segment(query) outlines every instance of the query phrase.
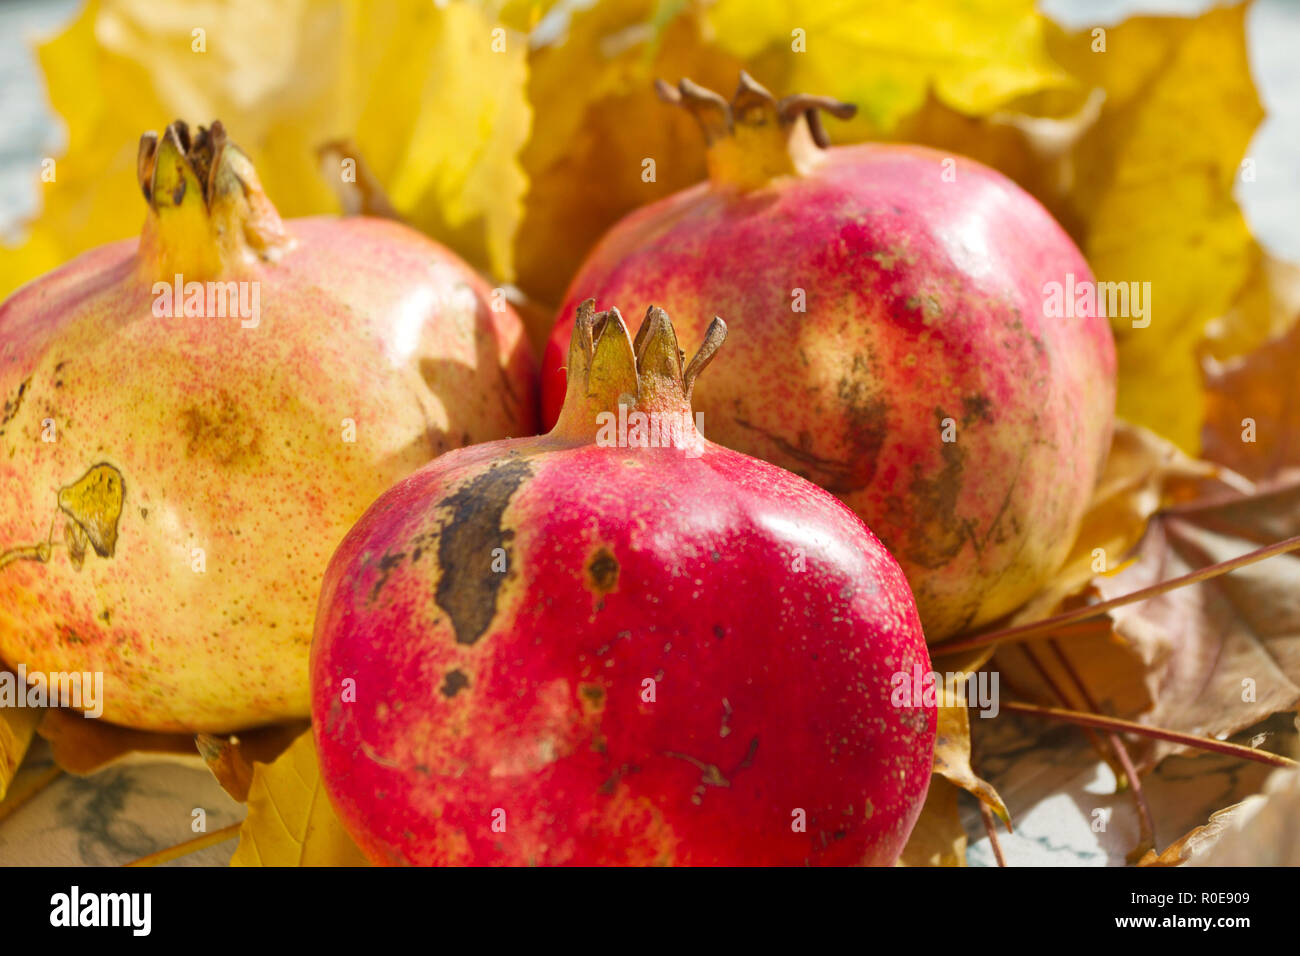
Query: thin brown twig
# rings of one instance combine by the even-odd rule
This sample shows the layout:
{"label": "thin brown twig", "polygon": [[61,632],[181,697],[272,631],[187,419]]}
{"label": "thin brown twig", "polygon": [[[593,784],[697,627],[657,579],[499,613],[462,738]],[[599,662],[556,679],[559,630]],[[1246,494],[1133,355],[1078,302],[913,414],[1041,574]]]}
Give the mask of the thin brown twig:
{"label": "thin brown twig", "polygon": [[[1072,708],[1072,702],[1052,677],[1039,658],[1028,644],[1016,645],[1025,656],[1061,706],[1067,708]],[[1095,732],[1090,728],[1082,728],[1093,745],[1099,752],[1103,750],[1102,742]]]}
{"label": "thin brown twig", "polygon": [[961,640],[939,644],[932,648],[932,654],[938,656],[1021,640],[1055,631],[1064,626],[1102,615],[1115,608],[1148,599],[1178,588],[1214,578],[1265,559],[1300,549],[1300,534],[1239,556],[1113,599],[1085,606],[1034,622],[977,634]]}
{"label": "thin brown twig", "polygon": [[1006,863],[996,831],[996,827],[993,815],[988,806],[981,800],[979,804],[982,820],[992,848],[998,867],[1005,867]]}
{"label": "thin brown twig", "polygon": [[243,821],[241,821],[199,837],[145,856],[123,865],[129,867],[147,867],[156,866],[224,842],[237,836]]}
{"label": "thin brown twig", "polygon": [[[1154,818],[1139,775],[1126,746],[1118,732],[1107,733],[1111,747],[1127,778],[1137,806],[1139,819],[1139,842],[1128,856],[1129,862],[1135,862],[1143,856],[1147,850],[1155,848]],[[1054,637],[1048,643],[1055,656],[1084,700],[1089,712],[1098,713],[1100,709],[1080,676]]]}
{"label": "thin brown twig", "polygon": [[1137,735],[1179,744],[1202,750],[1245,759],[1277,767],[1291,768],[1300,767],[1300,763],[1280,755],[1222,741],[1149,726],[1117,718],[1019,702],[1004,702],[1000,705],[1003,710],[1073,723],[1082,726]]}

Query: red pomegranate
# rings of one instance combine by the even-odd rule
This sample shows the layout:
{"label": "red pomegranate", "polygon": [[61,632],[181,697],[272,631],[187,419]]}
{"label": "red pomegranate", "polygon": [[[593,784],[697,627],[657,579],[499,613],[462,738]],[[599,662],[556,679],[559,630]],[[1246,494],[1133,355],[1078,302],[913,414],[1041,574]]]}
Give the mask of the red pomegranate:
{"label": "red pomegranate", "polygon": [[454,254],[395,221],[325,217],[281,222],[246,156],[227,141],[220,123],[194,133],[180,122],[141,141],[139,180],[149,206],[141,239],[101,247],[20,289],[0,307],[0,660],[30,672],[101,672],[104,719],[142,729],[221,732],[308,713],[307,665],[315,603],[327,560],[347,530],[381,491],[442,452],[469,442],[535,433],[534,367],[518,317]]}
{"label": "red pomegranate", "polygon": [[[1064,560],[1108,449],[1115,399],[1115,350],[1107,320],[1094,309],[1082,318],[1055,318],[1044,305],[1049,282],[1083,290],[1093,278],[1077,247],[1038,202],[1004,176],[973,161],[914,146],[873,144],[827,149],[817,110],[850,116],[853,108],[821,98],[794,96],[778,101],[746,75],[732,103],[687,81],[660,91],[693,110],[708,141],[709,181],[636,211],[610,229],[573,280],[544,357],[544,421],[555,421],[565,394],[564,360],[574,303],[591,295],[600,303],[653,298],[672,314],[694,317],[717,311],[740,339],[725,367],[702,383],[694,398],[712,440],[799,473],[839,496],[877,533],[904,567],[930,641],[997,618],[1029,598]],[[689,318],[680,329],[684,343],[700,342],[704,323]]]}
{"label": "red pomegranate", "polygon": [[633,343],[617,310],[594,314],[589,301],[579,310],[572,339],[568,394],[555,429],[543,437],[485,444],[445,454],[383,495],[349,534],[325,573],[312,656],[313,719],[323,781],[346,827],[374,862],[417,864],[890,864],[904,845],[928,789],[936,724],[934,707],[891,704],[893,675],[928,672],[928,655],[911,595],[897,564],[861,522],[833,496],[791,473],[705,441],[691,420],[691,388],[726,331],[717,319],[686,369],[667,315],[651,307]]}

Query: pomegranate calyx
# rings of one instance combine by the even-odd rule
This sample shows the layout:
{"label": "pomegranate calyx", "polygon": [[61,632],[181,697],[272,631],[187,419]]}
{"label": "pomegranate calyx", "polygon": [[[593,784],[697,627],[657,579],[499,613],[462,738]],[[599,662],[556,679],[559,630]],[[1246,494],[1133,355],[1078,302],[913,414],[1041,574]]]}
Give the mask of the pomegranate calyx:
{"label": "pomegranate calyx", "polygon": [[168,125],[161,138],[152,131],[141,136],[137,157],[137,178],[150,209],[141,239],[140,260],[146,269],[165,279],[176,273],[195,279],[216,276],[261,262],[274,262],[294,245],[271,201],[265,194],[251,160],[228,139],[220,120],[192,134],[187,124],[179,120]]}
{"label": "pomegranate calyx", "polygon": [[807,175],[821,160],[821,151],[831,145],[820,117],[821,110],[844,120],[856,115],[856,106],[827,97],[797,93],[778,100],[749,74],[741,70],[738,89],[730,102],[715,92],[683,78],[676,88],[657,78],[655,88],[662,100],[689,110],[704,131],[710,179],[716,184],[752,190],[782,175]]}
{"label": "pomegranate calyx", "polygon": [[698,437],[691,421],[691,397],[695,381],[714,356],[726,337],[726,323],[715,315],[697,354],[686,364],[668,313],[651,304],[633,340],[618,308],[596,313],[594,298],[579,304],[570,343],[566,399],[553,433],[576,440],[588,441],[599,432],[601,413],[618,413],[620,405],[640,412],[666,414],[665,432],[678,444],[697,441]]}

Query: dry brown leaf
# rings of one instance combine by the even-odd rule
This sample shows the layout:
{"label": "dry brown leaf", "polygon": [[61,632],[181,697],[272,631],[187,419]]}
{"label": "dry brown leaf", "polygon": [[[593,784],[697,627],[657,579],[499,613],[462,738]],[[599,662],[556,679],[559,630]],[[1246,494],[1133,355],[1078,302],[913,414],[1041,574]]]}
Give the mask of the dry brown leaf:
{"label": "dry brown leaf", "polygon": [[[1199,735],[1223,737],[1300,703],[1300,555],[1284,554],[1199,584],[1185,587],[1112,611],[1115,632],[1133,648],[1153,706],[1134,718],[1146,724]],[[1260,546],[1300,534],[1300,483],[1300,479],[1248,494],[1221,487],[1218,505],[1210,498],[1166,512],[1154,518],[1132,564],[1114,576],[1097,578],[1094,583],[1105,600],[1232,558]],[[1164,742],[1142,741],[1138,767],[1151,767],[1180,747]]]}
{"label": "dry brown leaf", "polygon": [[1163,852],[1156,854],[1154,850],[1149,850],[1139,862],[1139,866],[1169,867],[1183,865],[1209,852],[1229,828],[1241,819],[1252,815],[1266,798],[1256,794],[1241,802],[1214,812],[1206,824],[1194,829],[1167,847]]}
{"label": "dry brown leaf", "polygon": [[274,725],[225,737],[203,734],[196,735],[195,742],[199,753],[221,786],[237,801],[246,803],[253,778],[254,762],[271,763],[310,727],[306,721],[297,721],[288,724]]}
{"label": "dry brown leaf", "polygon": [[966,865],[967,836],[959,816],[958,800],[959,788],[937,773],[932,777],[926,801],[896,866],[933,867],[940,866],[957,867]]}
{"label": "dry brown leaf", "polygon": [[1245,356],[1221,362],[1209,357],[1202,360],[1206,391],[1206,417],[1202,430],[1203,454],[1255,481],[1276,476],[1287,470],[1300,470],[1300,321],[1288,331]]}
{"label": "dry brown leaf", "polygon": [[[601,3],[575,13],[563,41],[534,51],[529,60],[528,97],[535,110],[533,130],[520,158],[531,183],[516,241],[517,284],[539,302],[557,305],[586,254],[608,227],[630,211],[696,183],[705,177],[705,150],[700,131],[686,111],[663,104],[652,87],[655,77],[674,83],[684,76],[729,95],[737,83],[741,61],[708,47],[701,36],[700,14],[693,4],[675,12],[652,0]],[[644,179],[646,158],[655,161],[653,182]],[[655,16],[667,10],[671,18],[665,22]]]}
{"label": "dry brown leaf", "polygon": [[84,717],[79,713],[59,708],[51,708],[45,712],[37,732],[50,743],[55,763],[69,773],[85,776],[115,764],[165,761],[200,766],[201,761],[195,749],[193,736],[188,734],[166,734],[135,730]]}
{"label": "dry brown leaf", "polygon": [[[948,699],[938,709],[936,742],[934,756],[934,773],[941,775],[954,784],[970,793],[986,805],[1005,823],[1009,825],[1010,815],[996,789],[975,774],[971,765],[971,747],[969,713],[964,698]],[[958,691],[964,693],[964,684]]]}
{"label": "dry brown leaf", "polygon": [[1300,866],[1300,769],[1276,770],[1269,778],[1262,793],[1238,805],[1235,812],[1225,818],[1217,838],[1199,852],[1193,852],[1189,864],[1195,866]]}

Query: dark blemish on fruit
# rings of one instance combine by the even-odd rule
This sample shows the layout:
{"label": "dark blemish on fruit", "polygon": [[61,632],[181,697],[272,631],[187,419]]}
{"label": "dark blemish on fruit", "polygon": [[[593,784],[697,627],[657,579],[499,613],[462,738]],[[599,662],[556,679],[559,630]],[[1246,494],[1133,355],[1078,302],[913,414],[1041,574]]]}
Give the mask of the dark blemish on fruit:
{"label": "dark blemish on fruit", "polygon": [[483,636],[495,615],[497,598],[506,575],[491,570],[492,554],[498,547],[507,553],[507,567],[514,567],[510,547],[515,531],[502,526],[505,511],[518,488],[533,473],[525,460],[512,460],[479,474],[439,504],[451,512],[440,532],[438,543],[438,561],[442,571],[435,594],[436,603],[451,617],[457,643],[472,645]]}
{"label": "dark blemish on fruit", "polygon": [[[88,544],[100,558],[112,557],[115,551],[117,528],[125,498],[125,480],[115,466],[102,462],[93,466],[77,481],[59,490],[57,502],[59,509],[69,520],[64,521],[63,536],[74,569],[81,570]],[[32,556],[43,562],[48,559],[50,546],[48,541],[43,548],[39,544]],[[7,562],[0,555],[0,566]]]}
{"label": "dark blemish on fruit", "polygon": [[192,458],[201,457],[225,466],[252,466],[260,457],[261,429],[245,407],[223,390],[203,405],[192,405],[181,413],[181,428],[186,440],[186,456]]}
{"label": "dark blemish on fruit", "polygon": [[858,483],[854,475],[854,469],[874,469],[875,463],[873,458],[863,462],[845,462],[821,457],[810,451],[811,437],[807,432],[800,433],[797,445],[744,419],[735,418],[735,424],[762,436],[770,442],[786,457],[785,461],[775,460],[776,463],[834,493],[841,494],[863,487],[865,483]]}
{"label": "dark blemish on fruit", "polygon": [[888,419],[889,407],[876,386],[876,379],[871,371],[869,359],[861,354],[855,354],[851,371],[837,384],[837,394],[845,409],[848,427],[847,442],[849,446],[849,471],[838,487],[826,486],[833,493],[845,493],[868,486],[875,475],[876,463],[888,433]]}
{"label": "dark blemish on fruit", "polygon": [[713,625],[713,633],[718,640],[724,639],[725,635],[725,629],[720,625]]}
{"label": "dark blemish on fruit", "polygon": [[987,423],[993,421],[992,410],[992,403],[988,396],[983,394],[962,397],[963,411],[962,426],[968,426],[978,419]]}
{"label": "dark blemish on fruit", "polygon": [[610,551],[602,546],[593,556],[587,567],[588,573],[595,588],[602,593],[612,590],[616,586],[619,570],[619,564]]}
{"label": "dark blemish on fruit", "polygon": [[18,414],[24,397],[30,386],[31,380],[30,375],[25,381],[21,382],[13,398],[5,401],[3,408],[0,412],[0,435],[4,434],[4,428]]}
{"label": "dark blemish on fruit", "polygon": [[[913,465],[907,503],[892,495],[887,501],[887,506],[893,513],[914,515],[914,519],[901,540],[885,541],[887,546],[901,553],[918,565],[931,569],[940,567],[952,560],[960,551],[970,534],[967,524],[957,513],[957,499],[962,487],[965,453],[955,442],[944,442],[941,451],[943,463],[938,473],[930,476],[918,465]],[[936,418],[947,417],[941,409],[936,409]]]}
{"label": "dark blemish on fruit", "polygon": [[446,673],[443,685],[440,689],[442,694],[448,698],[452,698],[461,690],[465,688],[469,685],[469,681],[466,675],[458,669],[455,669]]}
{"label": "dark blemish on fruit", "polygon": [[398,566],[405,558],[405,552],[386,552],[378,563],[380,573],[372,589],[369,599],[372,603],[377,597],[379,592],[386,583],[392,569]]}

